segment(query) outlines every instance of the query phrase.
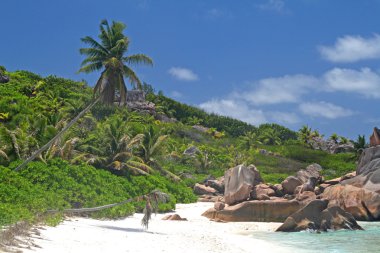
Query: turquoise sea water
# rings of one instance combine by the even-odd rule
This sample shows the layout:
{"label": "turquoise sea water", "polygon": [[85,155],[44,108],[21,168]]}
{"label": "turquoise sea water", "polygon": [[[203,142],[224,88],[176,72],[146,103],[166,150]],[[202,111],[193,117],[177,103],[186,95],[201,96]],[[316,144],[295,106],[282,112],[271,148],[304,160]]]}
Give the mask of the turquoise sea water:
{"label": "turquoise sea water", "polygon": [[301,232],[292,233],[258,232],[253,232],[253,238],[260,239],[291,250],[296,253],[327,252],[341,253],[356,252],[380,252],[380,222],[358,222],[365,230],[363,231],[351,231],[343,230],[323,233]]}

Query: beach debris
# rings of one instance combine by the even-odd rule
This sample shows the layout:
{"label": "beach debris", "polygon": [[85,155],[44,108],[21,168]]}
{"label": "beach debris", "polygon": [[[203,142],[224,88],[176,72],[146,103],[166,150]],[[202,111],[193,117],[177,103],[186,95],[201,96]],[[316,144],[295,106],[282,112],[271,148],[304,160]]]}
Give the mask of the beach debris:
{"label": "beach debris", "polygon": [[162,220],[168,220],[183,221],[187,221],[187,219],[186,218],[182,218],[181,216],[177,214],[172,214],[174,215],[167,215],[162,218]]}

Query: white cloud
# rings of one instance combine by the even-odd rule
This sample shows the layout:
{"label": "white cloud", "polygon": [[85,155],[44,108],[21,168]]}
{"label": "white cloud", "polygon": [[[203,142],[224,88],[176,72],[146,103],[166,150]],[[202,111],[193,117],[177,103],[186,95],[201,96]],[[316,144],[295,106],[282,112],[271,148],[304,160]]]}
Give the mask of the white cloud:
{"label": "white cloud", "polygon": [[170,93],[171,97],[176,98],[180,98],[184,95],[183,94],[177,91],[173,91]]}
{"label": "white cloud", "polygon": [[290,112],[271,112],[269,113],[272,120],[279,123],[290,124],[295,124],[300,122],[301,121],[299,117],[294,113]]}
{"label": "white cloud", "polygon": [[168,73],[178,80],[187,81],[194,81],[198,80],[198,76],[191,70],[186,68],[178,67],[173,67],[168,70]]}
{"label": "white cloud", "polygon": [[263,112],[263,111],[250,108],[246,103],[237,101],[232,99],[214,99],[207,102],[201,104],[198,106],[208,112],[216,113],[217,114],[231,117],[237,119],[241,120],[254,125],[258,125],[267,122],[267,120]]}
{"label": "white cloud", "polygon": [[285,10],[285,2],[282,0],[269,0],[265,3],[260,5],[258,5],[259,9],[266,10],[270,10],[274,11],[281,12]]}
{"label": "white cloud", "polygon": [[360,70],[346,69],[339,68],[335,68],[325,73],[323,77],[323,81],[325,86],[327,90],[332,91],[341,91],[358,93],[370,98],[380,98],[380,75],[368,68],[364,68]]}
{"label": "white cloud", "polygon": [[257,82],[253,82],[254,89],[239,93],[243,95],[235,95],[241,97],[253,104],[258,105],[272,104],[287,103],[295,103],[299,101],[302,95],[306,94],[312,89],[318,89],[319,83],[318,79],[314,77],[305,75],[288,75],[283,77],[262,79]]}
{"label": "white cloud", "polygon": [[308,115],[314,117],[321,117],[330,119],[334,119],[342,117],[346,117],[352,115],[353,113],[352,111],[336,105],[326,102],[323,101],[319,102],[311,102],[301,103],[299,106],[300,111],[306,115]]}
{"label": "white cloud", "polygon": [[333,62],[355,62],[360,60],[373,59],[380,59],[380,37],[377,33],[373,37],[369,38],[364,38],[360,36],[345,36],[337,39],[334,46],[320,46],[319,50],[323,58]]}

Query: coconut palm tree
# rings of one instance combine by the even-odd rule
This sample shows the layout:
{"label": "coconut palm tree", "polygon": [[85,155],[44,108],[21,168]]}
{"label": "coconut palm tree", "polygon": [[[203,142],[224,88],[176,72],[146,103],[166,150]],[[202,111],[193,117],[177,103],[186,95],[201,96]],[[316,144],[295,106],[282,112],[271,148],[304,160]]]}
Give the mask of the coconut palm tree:
{"label": "coconut palm tree", "polygon": [[115,99],[115,95],[117,92],[120,96],[120,104],[125,104],[126,100],[126,95],[127,89],[124,81],[124,77],[128,79],[134,88],[142,89],[142,84],[136,74],[128,65],[145,64],[150,65],[154,64],[151,58],[143,54],[137,54],[126,56],[129,44],[129,39],[122,33],[126,27],[126,25],[120,22],[112,22],[111,27],[107,20],[103,20],[100,25],[100,33],[99,35],[100,43],[88,35],[80,40],[85,43],[91,47],[80,49],[80,53],[88,57],[83,61],[79,72],[89,73],[95,71],[103,70],[100,77],[95,86],[94,92],[99,94],[101,102],[108,104],[113,104]]}
{"label": "coconut palm tree", "polygon": [[331,140],[336,144],[339,142],[339,138],[338,134],[334,133],[328,138]]}
{"label": "coconut palm tree", "polygon": [[120,104],[126,103],[126,95],[127,89],[124,81],[124,77],[128,78],[134,88],[142,88],[141,82],[133,70],[127,65],[145,64],[152,65],[153,62],[151,58],[143,54],[137,54],[128,56],[124,56],[128,50],[129,40],[123,33],[126,26],[120,22],[113,22],[110,27],[107,20],[103,20],[100,25],[100,33],[99,35],[100,43],[89,36],[83,37],[81,41],[91,46],[88,48],[81,48],[79,53],[88,56],[83,62],[79,72],[88,73],[99,70],[103,70],[99,79],[94,89],[94,94],[99,96],[88,104],[78,115],[67,124],[48,142],[36,151],[27,159],[14,170],[18,171],[25,167],[30,162],[40,155],[54,143],[74,124],[96,104],[100,101],[106,104],[113,104],[116,91],[120,96]]}

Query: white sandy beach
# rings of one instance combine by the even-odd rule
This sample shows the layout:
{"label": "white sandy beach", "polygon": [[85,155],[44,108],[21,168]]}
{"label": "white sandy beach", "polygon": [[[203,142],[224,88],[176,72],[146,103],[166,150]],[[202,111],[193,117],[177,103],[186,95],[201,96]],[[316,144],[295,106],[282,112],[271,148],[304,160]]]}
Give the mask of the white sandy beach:
{"label": "white sandy beach", "polygon": [[35,244],[40,246],[22,250],[26,253],[37,252],[75,253],[90,252],[94,253],[101,252],[129,252],[133,253],[150,252],[184,253],[189,252],[205,253],[216,252],[230,253],[245,252],[259,252],[264,249],[273,252],[290,252],[289,250],[255,238],[251,235],[251,231],[274,231],[281,223],[242,222],[238,223],[222,223],[212,222],[200,215],[214,203],[195,203],[193,204],[178,204],[175,212],[189,221],[171,221],[161,220],[165,214],[158,214],[152,219],[148,230],[144,230],[141,226],[142,213],[120,220],[98,220],[83,218],[70,218],[56,227],[45,227],[40,230],[40,236],[33,239]]}

